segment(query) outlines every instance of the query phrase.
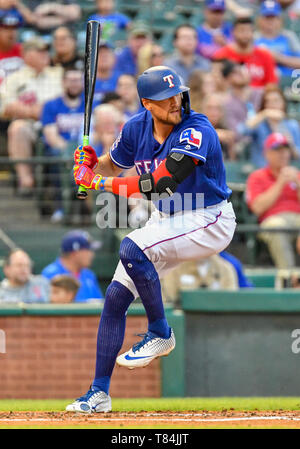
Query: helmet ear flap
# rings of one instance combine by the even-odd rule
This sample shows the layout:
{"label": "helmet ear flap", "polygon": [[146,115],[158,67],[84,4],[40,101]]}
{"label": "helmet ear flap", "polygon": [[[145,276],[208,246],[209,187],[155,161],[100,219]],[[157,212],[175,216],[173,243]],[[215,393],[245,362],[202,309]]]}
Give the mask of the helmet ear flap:
{"label": "helmet ear flap", "polygon": [[182,93],[182,106],[184,110],[185,114],[190,114],[191,109],[190,108],[190,98],[189,91],[186,91]]}

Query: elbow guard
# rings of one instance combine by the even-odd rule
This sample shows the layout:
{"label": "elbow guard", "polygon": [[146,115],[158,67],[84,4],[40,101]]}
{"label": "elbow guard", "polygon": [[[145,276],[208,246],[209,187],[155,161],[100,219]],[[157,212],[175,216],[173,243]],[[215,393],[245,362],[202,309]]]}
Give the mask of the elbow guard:
{"label": "elbow guard", "polygon": [[178,185],[182,182],[192,173],[196,166],[196,165],[192,158],[182,153],[173,152],[169,154],[166,160],[166,167],[171,176],[165,176],[159,179],[156,185],[156,191],[161,195],[167,196],[171,196],[176,190]]}

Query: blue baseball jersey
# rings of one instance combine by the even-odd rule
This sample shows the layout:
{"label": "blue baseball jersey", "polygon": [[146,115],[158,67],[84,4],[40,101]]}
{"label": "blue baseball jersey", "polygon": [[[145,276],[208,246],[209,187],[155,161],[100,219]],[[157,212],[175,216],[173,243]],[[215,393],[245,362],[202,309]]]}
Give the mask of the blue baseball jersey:
{"label": "blue baseball jersey", "polygon": [[[104,297],[97,279],[93,271],[87,268],[83,268],[78,274],[77,279],[80,283],[80,286],[75,298],[74,302],[86,302],[92,299],[103,299]],[[60,258],[58,258],[52,263],[44,268],[41,274],[49,280],[53,278],[54,276],[63,274],[73,276],[73,275],[63,264]]]}
{"label": "blue baseball jersey", "polygon": [[82,124],[84,115],[84,98],[82,95],[79,105],[71,109],[64,101],[63,97],[59,97],[50,101],[46,102],[43,108],[41,119],[42,125],[45,126],[51,124],[56,124],[58,132],[66,141],[76,141],[78,137]]}
{"label": "blue baseball jersey", "polygon": [[[294,51],[291,44],[289,37],[283,34],[281,34],[273,38],[266,38],[262,36],[255,40],[255,45],[260,47],[265,48],[271,51],[274,51],[287,56],[293,56],[298,57],[300,56],[299,52]],[[278,67],[280,71],[281,75],[287,76],[291,76],[293,72],[293,68],[283,66],[278,63]]]}
{"label": "blue baseball jersey", "polygon": [[[220,143],[215,130],[205,115],[193,111],[189,114],[184,114],[181,123],[175,126],[165,141],[161,144],[154,139],[152,125],[152,117],[149,111],[145,110],[129,120],[124,126],[122,131],[110,150],[110,155],[113,162],[121,168],[127,169],[135,166],[139,175],[149,172],[153,172],[164,159],[172,152],[177,152],[185,154],[200,161],[193,172],[183,182],[179,184],[175,193],[170,197],[154,202],[155,206],[163,212],[173,213],[183,209],[195,209],[216,204],[230,197],[231,191],[226,184],[225,170]],[[181,202],[178,200],[179,196],[174,200],[176,194],[180,194]]]}
{"label": "blue baseball jersey", "polygon": [[130,19],[126,15],[116,12],[104,16],[97,13],[92,15],[88,18],[88,21],[93,20],[99,21],[101,24],[102,40],[110,40],[113,36],[118,30],[126,29],[130,22]]}

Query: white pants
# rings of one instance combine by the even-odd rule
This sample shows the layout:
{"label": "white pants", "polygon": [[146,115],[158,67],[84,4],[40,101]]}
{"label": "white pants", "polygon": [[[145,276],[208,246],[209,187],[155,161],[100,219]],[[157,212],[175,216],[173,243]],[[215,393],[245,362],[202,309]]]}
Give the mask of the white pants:
{"label": "white pants", "polygon": [[[167,215],[155,210],[144,227],[133,231],[126,236],[132,240],[141,248],[148,258],[154,265],[160,279],[170,270],[174,268],[183,261],[204,259],[225,249],[231,241],[236,227],[235,214],[231,203],[223,201],[217,205],[191,211],[179,212],[171,216]],[[127,274],[121,261],[120,261],[116,269],[113,279],[124,285],[133,293],[136,299],[138,294],[132,280]]]}

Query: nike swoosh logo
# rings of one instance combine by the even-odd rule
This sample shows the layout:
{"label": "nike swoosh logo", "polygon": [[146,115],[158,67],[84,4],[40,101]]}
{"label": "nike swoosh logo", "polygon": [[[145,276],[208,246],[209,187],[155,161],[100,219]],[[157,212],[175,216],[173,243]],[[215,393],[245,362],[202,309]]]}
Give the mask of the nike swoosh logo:
{"label": "nike swoosh logo", "polygon": [[133,360],[147,358],[152,357],[150,356],[144,356],[136,357],[132,357],[127,354],[125,357],[126,360]]}

